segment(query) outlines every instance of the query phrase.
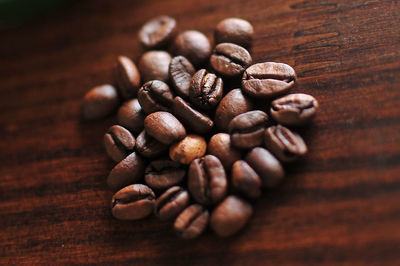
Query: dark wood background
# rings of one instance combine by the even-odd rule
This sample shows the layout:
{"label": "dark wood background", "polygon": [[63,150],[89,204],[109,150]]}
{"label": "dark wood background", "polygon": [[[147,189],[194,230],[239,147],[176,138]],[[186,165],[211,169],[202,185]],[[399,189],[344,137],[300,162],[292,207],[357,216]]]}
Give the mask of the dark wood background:
{"label": "dark wood background", "polygon": [[[212,265],[349,264],[400,265],[400,4],[398,0],[306,0],[247,0],[227,0],[199,1],[187,0],[107,1],[92,0],[75,2],[71,5],[15,28],[0,31],[0,264],[72,263],[121,264],[128,262],[137,265],[167,264],[178,265]],[[105,179],[113,165],[106,156],[102,146],[102,134],[114,122],[115,116],[101,122],[81,123],[79,115],[80,101],[85,92],[95,85],[110,82],[110,70],[117,55],[124,54],[137,59],[142,52],[136,36],[139,27],[148,19],[161,14],[169,14],[178,20],[180,30],[199,29],[212,38],[213,27],[222,19],[234,15],[252,21],[256,31],[252,54],[256,62],[267,61],[284,62],[294,66],[300,79],[295,90],[313,94],[320,102],[320,111],[313,124],[302,133],[311,150],[304,159],[287,167],[288,179],[278,190],[267,191],[255,205],[254,215],[247,228],[235,237],[221,240],[209,232],[195,241],[184,241],[177,238],[171,230],[168,222],[163,223],[153,218],[135,222],[120,222],[111,217],[109,206],[112,193],[106,186]]]}

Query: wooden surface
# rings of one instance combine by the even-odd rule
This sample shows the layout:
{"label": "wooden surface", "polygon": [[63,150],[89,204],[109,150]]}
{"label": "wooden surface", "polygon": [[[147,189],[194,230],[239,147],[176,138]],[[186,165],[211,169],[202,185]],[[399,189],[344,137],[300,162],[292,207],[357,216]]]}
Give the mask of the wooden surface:
{"label": "wooden surface", "polygon": [[[1,32],[0,57],[0,264],[39,264],[78,263],[151,265],[156,264],[187,265],[269,265],[356,264],[400,265],[400,1],[379,0],[373,1],[349,0],[254,0],[244,1],[234,0],[204,1],[182,0],[147,1],[91,1],[78,2],[21,26]],[[179,240],[170,229],[170,224],[152,218],[135,222],[120,222],[111,217],[109,205],[112,193],[106,186],[105,179],[113,165],[105,155],[102,145],[102,133],[116,121],[114,117],[95,123],[81,123],[79,117],[80,100],[89,87],[110,81],[110,70],[117,55],[124,54],[137,59],[141,52],[136,34],[142,23],[159,14],[167,14],[177,18],[180,29],[199,29],[210,37],[217,22],[226,17],[237,16],[252,21],[256,31],[252,55],[256,62],[267,61],[284,62],[294,66],[299,76],[298,85],[294,90],[313,94],[320,102],[321,108],[314,124],[302,132],[311,152],[304,159],[287,167],[288,177],[283,186],[274,191],[267,191],[255,205],[254,216],[244,231],[232,238],[220,239],[209,232],[196,241]]]}

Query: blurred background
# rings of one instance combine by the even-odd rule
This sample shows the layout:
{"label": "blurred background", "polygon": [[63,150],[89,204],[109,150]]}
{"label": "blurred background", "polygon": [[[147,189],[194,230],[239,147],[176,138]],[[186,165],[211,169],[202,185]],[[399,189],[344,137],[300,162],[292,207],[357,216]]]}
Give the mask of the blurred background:
{"label": "blurred background", "polygon": [[59,7],[68,2],[73,2],[70,0],[15,0],[0,0],[0,29],[16,25],[22,22],[30,19],[52,9]]}

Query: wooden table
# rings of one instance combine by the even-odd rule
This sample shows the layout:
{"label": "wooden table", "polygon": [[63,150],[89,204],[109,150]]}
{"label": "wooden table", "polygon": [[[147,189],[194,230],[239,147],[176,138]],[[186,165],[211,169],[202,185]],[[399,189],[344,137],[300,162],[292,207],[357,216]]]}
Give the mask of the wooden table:
{"label": "wooden table", "polygon": [[[247,0],[195,1],[191,0],[137,1],[121,1],[91,0],[78,2],[21,26],[1,32],[0,57],[0,264],[64,264],[76,263],[152,265],[157,264],[186,265],[266,265],[358,264],[400,265],[400,3],[396,0],[379,0],[373,1],[349,0]],[[223,18],[236,16],[251,20],[256,31],[252,54],[256,62],[267,61],[285,62],[294,66],[298,74],[298,86],[293,90],[313,94],[320,102],[320,111],[313,124],[302,132],[311,152],[303,159],[287,167],[287,180],[281,187],[273,191],[267,191],[255,205],[254,215],[247,228],[235,237],[221,240],[209,232],[195,241],[183,241],[174,236],[169,222],[160,222],[154,218],[133,222],[116,221],[111,215],[109,205],[112,192],[106,186],[105,179],[113,165],[105,154],[102,145],[102,136],[107,128],[115,122],[115,116],[101,122],[81,123],[79,113],[80,101],[85,92],[93,86],[112,81],[110,72],[117,55],[124,54],[137,60],[142,51],[136,36],[139,27],[148,19],[161,14],[169,14],[178,20],[180,30],[197,29],[212,37],[213,27]]]}

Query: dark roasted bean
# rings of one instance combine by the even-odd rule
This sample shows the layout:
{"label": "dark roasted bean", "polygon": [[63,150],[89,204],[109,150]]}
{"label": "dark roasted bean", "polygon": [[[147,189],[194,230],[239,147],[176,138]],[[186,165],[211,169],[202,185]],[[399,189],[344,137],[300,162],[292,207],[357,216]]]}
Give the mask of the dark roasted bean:
{"label": "dark roasted bean", "polygon": [[271,104],[271,116],[278,122],[285,125],[291,126],[295,126],[302,125],[310,121],[315,115],[319,107],[318,101],[314,97],[310,95],[299,93],[294,94],[290,94],[281,98],[274,100]]}
{"label": "dark roasted bean", "polygon": [[265,131],[264,143],[266,148],[272,152],[277,158],[284,162],[290,162],[296,160],[300,156],[302,156],[307,153],[307,147],[304,141],[301,136],[293,132],[284,126],[279,125],[270,127]]}
{"label": "dark roasted bean", "polygon": [[230,171],[232,164],[236,161],[241,159],[241,152],[237,149],[231,145],[230,135],[225,133],[219,133],[212,136],[209,142],[207,147],[208,153],[213,155],[217,157],[221,162],[223,164],[226,171]]}
{"label": "dark roasted bean", "polygon": [[147,134],[145,130],[143,130],[138,136],[136,139],[136,150],[142,157],[153,159],[159,157],[164,154],[167,154],[168,148],[168,146],[160,142],[148,134]]}
{"label": "dark roasted bean", "polygon": [[194,67],[189,60],[182,56],[177,56],[172,59],[169,68],[169,79],[176,93],[180,96],[184,98],[189,98],[189,90],[192,77],[196,71]]}
{"label": "dark roasted bean", "polygon": [[164,51],[149,51],[144,53],[140,59],[139,64],[139,69],[143,83],[152,80],[160,80],[168,83],[169,77],[169,65],[172,58],[170,54]]}
{"label": "dark roasted bean", "polygon": [[166,191],[156,200],[155,209],[155,215],[162,220],[167,220],[175,218],[176,216],[184,210],[189,203],[190,199],[189,193],[181,187],[175,186],[170,188]]}
{"label": "dark roasted bean", "polygon": [[187,128],[196,133],[200,134],[204,134],[210,132],[214,124],[213,120],[209,117],[193,108],[190,104],[178,96],[174,98],[172,109],[175,115]]}
{"label": "dark roasted bean", "polygon": [[145,113],[144,113],[139,102],[139,101],[135,98],[126,102],[119,108],[118,115],[118,123],[122,126],[128,129],[134,134],[138,134],[143,130],[144,126]]}
{"label": "dark roasted bean", "polygon": [[137,96],[138,90],[140,86],[140,75],[138,70],[135,64],[132,60],[125,56],[119,56],[117,59],[117,63],[114,69],[114,78],[118,88],[123,98],[128,99]]}
{"label": "dark roasted bean", "polygon": [[135,185],[130,185],[120,190],[116,193],[114,195],[111,203],[112,213],[115,218],[122,220],[135,220],[144,218],[151,214],[153,211],[155,203],[155,194],[148,186],[140,184],[133,184]]}
{"label": "dark roasted bean", "polygon": [[215,117],[215,124],[218,129],[222,131],[228,131],[228,126],[230,122],[234,117],[238,115],[252,110],[253,109],[253,105],[249,98],[244,95],[240,89],[234,89],[225,95],[220,102],[216,110]]}
{"label": "dark roasted bean", "polygon": [[239,18],[227,18],[218,23],[216,29],[214,33],[214,38],[215,36],[216,43],[220,43],[227,42],[235,43],[244,47],[248,46],[251,44],[254,31],[253,26],[247,21],[243,19]]}
{"label": "dark roasted bean", "polygon": [[246,69],[243,75],[242,82],[242,87],[245,92],[250,95],[254,97],[263,98],[268,98],[284,93],[294,86],[296,78],[295,70],[287,64],[271,62],[265,62],[252,65]]}
{"label": "dark roasted bean", "polygon": [[132,184],[137,183],[143,179],[145,167],[145,163],[143,159],[138,155],[134,152],[133,152],[115,166],[111,171],[107,179],[107,183],[110,188],[114,190],[120,189],[128,185]]}
{"label": "dark roasted bean", "polygon": [[212,213],[210,220],[210,225],[216,234],[222,237],[226,237],[234,234],[244,227],[247,222],[253,213],[253,209],[251,205],[242,199],[236,196],[230,195],[216,207]]}
{"label": "dark roasted bean", "polygon": [[82,115],[84,119],[89,120],[94,120],[103,118],[109,115],[118,107],[119,101],[118,95],[116,89],[111,85],[106,84],[92,88],[90,91],[85,94],[81,108]]}
{"label": "dark roasted bean", "polygon": [[240,192],[246,196],[250,198],[258,198],[261,194],[261,180],[257,173],[248,165],[248,163],[242,160],[238,160],[233,164],[232,169],[232,184],[235,189]]}
{"label": "dark roasted bean", "polygon": [[261,111],[258,110],[254,111],[250,111],[239,115],[232,119],[229,125],[229,132],[231,135],[231,142],[234,147],[245,149],[249,149],[254,147],[259,146],[263,143],[264,132],[266,127],[268,123],[268,118],[267,114]]}
{"label": "dark roasted bean", "polygon": [[171,187],[181,182],[185,176],[186,172],[184,168],[178,163],[170,160],[157,160],[152,162],[145,168],[145,181],[147,185],[154,189],[166,189]]}
{"label": "dark roasted bean", "polygon": [[186,208],[176,219],[174,223],[174,229],[178,234],[181,237],[185,239],[192,239],[198,237],[205,229],[208,223],[209,215],[208,211],[198,204],[193,204]]}
{"label": "dark roasted bean", "polygon": [[215,48],[214,52],[210,58],[210,63],[214,70],[219,74],[228,77],[237,77],[243,74],[248,65],[251,65],[252,59],[248,51],[244,48],[238,45],[231,43],[219,43]]}
{"label": "dark roasted bean", "polygon": [[145,23],[140,30],[138,35],[141,43],[144,47],[149,49],[156,48],[160,48],[166,45],[173,37],[176,30],[176,20],[168,16],[159,16]]}
{"label": "dark roasted bean", "polygon": [[205,69],[202,69],[196,72],[192,78],[190,87],[189,92],[190,101],[195,105],[200,108],[204,110],[209,110],[217,106],[223,95],[223,80],[212,73],[208,73]]}
{"label": "dark roasted bean", "polygon": [[128,155],[133,152],[135,145],[135,139],[133,135],[126,129],[117,125],[113,125],[115,126],[110,127],[106,134],[104,136],[104,144],[106,151],[110,158],[116,162],[120,162],[122,160]]}
{"label": "dark roasted bean", "polygon": [[145,113],[149,114],[158,111],[170,111],[173,101],[173,95],[168,85],[161,81],[157,80],[153,80],[145,83],[140,89],[138,95],[138,100],[141,106]]}
{"label": "dark roasted bean", "polygon": [[284,171],[280,163],[269,151],[265,149],[260,147],[256,147],[251,150],[245,157],[246,162],[253,168],[260,177],[264,187],[271,188],[275,187],[283,180],[284,176]]}
{"label": "dark roasted bean", "polygon": [[188,175],[188,188],[191,194],[195,200],[199,203],[206,205],[210,205],[215,204],[221,201],[225,196],[227,192],[227,180],[225,171],[223,166],[217,157],[211,155],[207,155],[201,158],[195,159],[190,165]]}
{"label": "dark roasted bean", "polygon": [[182,139],[186,136],[186,131],[182,124],[171,114],[167,112],[156,112],[149,115],[145,118],[144,125],[146,132],[162,143],[169,145],[173,142],[178,141]]}

